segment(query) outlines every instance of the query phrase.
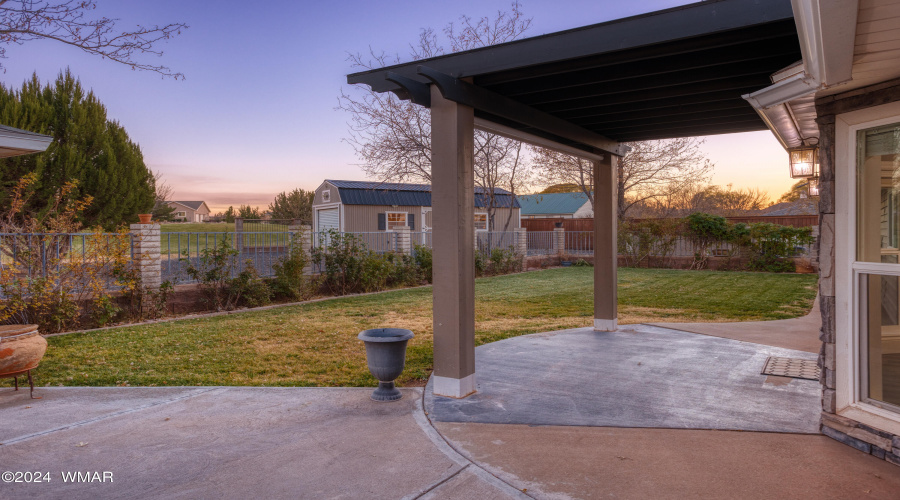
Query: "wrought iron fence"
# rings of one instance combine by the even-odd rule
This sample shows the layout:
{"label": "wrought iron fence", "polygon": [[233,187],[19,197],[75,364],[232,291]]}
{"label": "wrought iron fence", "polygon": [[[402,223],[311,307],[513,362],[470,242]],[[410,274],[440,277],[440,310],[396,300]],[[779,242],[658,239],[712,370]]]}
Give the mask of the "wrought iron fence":
{"label": "wrought iron fence", "polygon": [[511,250],[515,250],[517,246],[517,234],[513,231],[477,231],[476,236],[477,251],[483,254],[490,254],[494,249]]}
{"label": "wrought iron fence", "polygon": [[527,249],[528,256],[549,255],[556,253],[553,242],[554,231],[530,231],[526,233]]}
{"label": "wrought iron fence", "polygon": [[63,266],[83,265],[85,263],[95,261],[100,253],[109,254],[114,251],[118,252],[123,248],[127,250],[129,260],[133,257],[133,246],[130,234],[106,233],[71,233],[67,234],[51,233],[0,233],[0,270],[6,270],[30,277],[46,277],[49,272],[60,272]]}
{"label": "wrought iron fence", "polygon": [[175,283],[190,283],[196,281],[188,275],[187,270],[190,264],[199,269],[203,266],[204,256],[211,256],[211,252],[218,247],[228,251],[232,278],[247,268],[248,263],[254,267],[260,276],[269,277],[274,275],[273,265],[290,256],[294,241],[292,233],[284,232],[251,232],[233,233],[211,232],[186,232],[184,233],[163,233],[160,240],[161,266],[162,279]]}

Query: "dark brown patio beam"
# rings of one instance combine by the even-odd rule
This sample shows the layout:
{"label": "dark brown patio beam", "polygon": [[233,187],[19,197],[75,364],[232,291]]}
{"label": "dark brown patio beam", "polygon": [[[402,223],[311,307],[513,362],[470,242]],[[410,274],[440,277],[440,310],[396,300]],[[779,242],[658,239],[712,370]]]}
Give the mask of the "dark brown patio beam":
{"label": "dark brown patio beam", "polygon": [[595,153],[608,153],[622,157],[624,153],[618,142],[526,105],[514,100],[424,66],[419,66],[416,73],[429,79],[440,92],[443,98],[532,128],[546,132],[560,138],[589,146],[595,149]]}

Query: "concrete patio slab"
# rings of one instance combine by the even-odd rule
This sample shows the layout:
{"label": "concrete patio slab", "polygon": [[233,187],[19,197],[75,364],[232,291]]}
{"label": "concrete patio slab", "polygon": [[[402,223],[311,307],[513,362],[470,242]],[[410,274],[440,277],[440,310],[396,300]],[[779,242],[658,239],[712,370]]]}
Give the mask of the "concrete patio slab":
{"label": "concrete patio slab", "polygon": [[728,338],[749,342],[804,351],[817,354],[822,345],[819,335],[822,323],[818,297],[812,309],[808,315],[801,317],[784,320],[722,323],[654,323],[650,325],[666,328],[719,337]]}
{"label": "concrete patio slab", "polygon": [[[224,388],[40,388],[44,400],[33,400],[7,389],[0,391],[0,419],[5,437],[0,452],[3,471],[45,471],[50,473],[50,483],[0,483],[0,498],[216,498],[413,498],[435,491],[458,497],[516,498],[519,493],[453,452],[428,425],[421,408],[422,389],[403,389],[404,399],[393,404],[375,403],[369,399],[370,389],[228,387]],[[112,472],[112,482],[74,483],[63,481],[62,472]]]}
{"label": "concrete patio slab", "polygon": [[750,432],[615,428],[436,423],[436,427],[456,449],[505,481],[525,489],[527,494],[535,498],[566,499],[574,498],[667,499],[896,499],[900,490],[900,475],[896,466],[822,436]]}
{"label": "concrete patio slab", "polygon": [[768,356],[794,357],[814,360],[815,354],[643,325],[630,325],[615,332],[595,332],[589,328],[517,337],[481,346],[476,351],[478,393],[462,400],[433,396],[430,383],[426,390],[426,409],[433,420],[445,422],[736,430],[778,432],[819,433],[820,387],[817,381],[764,376],[760,373]]}

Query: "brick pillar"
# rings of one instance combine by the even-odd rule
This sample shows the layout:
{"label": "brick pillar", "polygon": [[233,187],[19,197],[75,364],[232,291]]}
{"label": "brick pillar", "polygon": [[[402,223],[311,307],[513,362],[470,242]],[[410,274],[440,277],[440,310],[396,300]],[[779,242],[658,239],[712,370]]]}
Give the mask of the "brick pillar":
{"label": "brick pillar", "polygon": [[527,265],[527,228],[516,228],[516,249],[517,253],[521,256],[522,262],[522,269],[526,271]]}
{"label": "brick pillar", "polygon": [[407,225],[402,227],[395,227],[394,230],[396,241],[396,245],[395,250],[399,253],[407,255],[411,255],[411,230]]}
{"label": "brick pillar", "polygon": [[561,256],[565,253],[565,228],[559,227],[554,229],[553,238],[553,247],[556,253]]}
{"label": "brick pillar", "polygon": [[235,248],[238,252],[242,252],[243,246],[243,240],[242,236],[243,228],[243,218],[239,217],[235,217],[235,238],[234,242]]}
{"label": "brick pillar", "polygon": [[305,258],[304,275],[312,275],[311,251],[312,247],[312,229],[311,225],[305,225],[295,218],[288,227],[292,240],[292,246],[291,251],[301,251],[305,253]]}
{"label": "brick pillar", "polygon": [[[161,232],[159,224],[130,224],[130,231],[132,238],[132,244],[133,264],[137,270],[141,281],[142,290],[147,291],[158,292],[161,284]],[[149,306],[149,304],[142,304],[142,309]]]}

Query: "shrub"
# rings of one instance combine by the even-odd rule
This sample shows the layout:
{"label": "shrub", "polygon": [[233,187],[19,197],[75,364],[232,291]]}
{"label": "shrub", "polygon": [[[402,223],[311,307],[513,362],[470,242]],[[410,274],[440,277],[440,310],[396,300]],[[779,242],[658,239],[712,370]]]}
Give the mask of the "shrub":
{"label": "shrub", "polygon": [[431,248],[423,245],[415,245],[413,249],[413,258],[417,267],[418,267],[422,274],[422,278],[429,283],[431,283],[433,279],[433,253]]}
{"label": "shrub", "polygon": [[709,250],[713,244],[730,241],[731,235],[729,222],[724,217],[703,213],[696,213],[689,215],[686,219],[688,236],[695,244],[697,248],[691,268],[694,269],[702,269],[708,266]]}
{"label": "shrub", "polygon": [[238,254],[237,250],[232,248],[227,238],[222,238],[214,247],[202,249],[198,262],[194,262],[186,253],[186,257],[181,259],[186,265],[186,273],[197,282],[207,304],[216,311],[229,310],[235,308],[240,298],[238,287],[232,287],[232,275],[235,264],[235,258]]}
{"label": "shrub", "polygon": [[299,242],[296,238],[292,243],[290,254],[273,265],[274,277],[271,281],[271,287],[273,294],[276,298],[293,301],[305,300],[311,295],[311,284],[309,278],[303,273],[308,263],[306,252],[300,246]]}
{"label": "shrub", "polygon": [[511,246],[509,249],[495,248],[491,250],[489,254],[478,252],[475,253],[475,270],[476,276],[488,276],[513,273],[522,270],[522,258]]}
{"label": "shrub", "polygon": [[240,304],[249,307],[257,307],[269,304],[271,301],[272,293],[266,282],[260,278],[258,272],[253,264],[252,260],[248,259],[244,265],[244,269],[234,278],[228,283],[228,294],[233,297],[236,304]]}
{"label": "shrub", "polygon": [[748,234],[748,245],[751,255],[749,267],[753,270],[772,272],[793,272],[795,268],[792,258],[798,255],[803,245],[811,244],[813,240],[811,228],[798,228],[767,223],[756,223],[749,226]]}

